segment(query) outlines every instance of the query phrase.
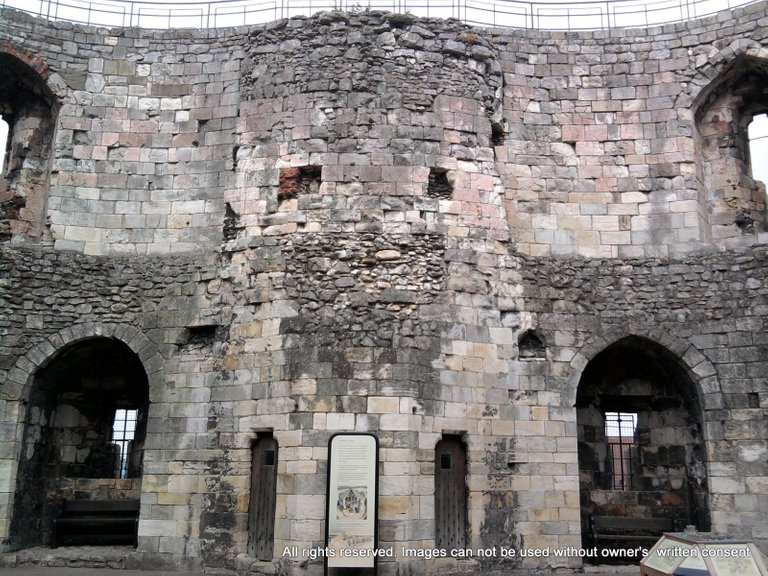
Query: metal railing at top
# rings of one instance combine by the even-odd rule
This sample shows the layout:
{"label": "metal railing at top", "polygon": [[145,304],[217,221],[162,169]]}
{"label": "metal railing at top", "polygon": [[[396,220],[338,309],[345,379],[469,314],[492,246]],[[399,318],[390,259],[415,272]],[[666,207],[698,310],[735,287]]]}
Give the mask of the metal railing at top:
{"label": "metal railing at top", "polygon": [[0,5],[17,9],[44,18],[108,27],[177,28],[212,28],[258,24],[296,16],[308,16],[321,11],[339,10],[352,12],[370,10],[406,13],[421,17],[456,18],[472,26],[553,30],[584,30],[651,26],[695,19],[754,2],[756,0],[655,0],[644,2],[640,0],[584,0],[572,2],[509,0],[210,0],[206,1],[194,0],[0,0]]}

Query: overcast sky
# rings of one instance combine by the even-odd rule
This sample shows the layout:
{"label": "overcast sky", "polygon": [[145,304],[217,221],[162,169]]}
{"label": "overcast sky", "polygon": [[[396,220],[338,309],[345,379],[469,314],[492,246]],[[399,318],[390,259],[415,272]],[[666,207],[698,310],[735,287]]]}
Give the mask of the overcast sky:
{"label": "overcast sky", "polygon": [[768,118],[765,113],[756,117],[749,128],[749,137],[751,141],[751,146],[750,148],[752,169],[754,178],[768,184]]}
{"label": "overcast sky", "polygon": [[534,27],[545,29],[587,29],[652,25],[700,17],[732,7],[750,3],[756,0],[647,0],[583,1],[567,3],[562,0],[306,0],[230,0],[213,2],[202,0],[138,0],[134,2],[101,0],[0,0],[3,5],[18,8],[47,17],[64,19],[106,26],[140,26],[146,28],[228,26],[263,23],[286,17],[309,15],[314,12],[336,8],[344,10],[367,9],[410,12],[415,15],[443,18],[458,17],[474,24],[491,26]]}

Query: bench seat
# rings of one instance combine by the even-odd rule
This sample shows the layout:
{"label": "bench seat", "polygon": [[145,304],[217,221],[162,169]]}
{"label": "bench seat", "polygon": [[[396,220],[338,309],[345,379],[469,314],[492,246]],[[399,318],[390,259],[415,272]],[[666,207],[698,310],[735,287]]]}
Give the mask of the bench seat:
{"label": "bench seat", "polygon": [[654,542],[660,538],[664,532],[674,531],[675,527],[672,518],[640,518],[605,516],[598,516],[592,515],[590,519],[591,534],[594,546],[598,546],[606,541]]}
{"label": "bench seat", "polygon": [[67,545],[128,545],[137,546],[138,522],[140,504],[138,500],[97,500],[93,501],[83,500],[67,500],[62,503],[61,515],[53,521],[52,547]]}

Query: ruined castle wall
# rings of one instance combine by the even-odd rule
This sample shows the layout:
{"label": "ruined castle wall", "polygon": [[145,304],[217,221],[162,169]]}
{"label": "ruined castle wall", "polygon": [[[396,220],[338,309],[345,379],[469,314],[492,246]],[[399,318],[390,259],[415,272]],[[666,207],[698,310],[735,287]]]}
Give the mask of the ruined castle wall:
{"label": "ruined castle wall", "polygon": [[[144,460],[143,512],[148,519],[162,517],[162,498],[158,499],[153,486],[168,474],[167,455],[164,451],[170,448],[162,439],[177,428],[175,414],[191,412],[189,407],[208,397],[209,391],[175,390],[171,380],[184,381],[185,374],[200,372],[186,356],[197,347],[189,342],[189,327],[197,325],[201,316],[211,316],[206,298],[206,281],[212,278],[209,264],[203,260],[183,258],[148,261],[128,257],[101,259],[76,253],[4,246],[2,254],[2,342],[0,346],[0,380],[4,430],[1,466],[3,481],[2,499],[3,539],[7,546],[10,515],[15,512],[18,529],[13,542],[41,543],[41,535],[28,533],[46,523],[46,535],[50,530],[51,511],[42,504],[13,500],[18,486],[29,486],[42,478],[46,455],[39,438],[28,441],[27,428],[52,425],[56,414],[35,415],[28,407],[35,404],[34,396],[41,393],[35,377],[42,368],[61,356],[63,350],[76,344],[107,339],[122,342],[138,356],[149,379],[150,412]],[[57,500],[64,497],[82,497],[90,491],[100,497],[135,494],[142,488],[141,479],[121,481],[50,478],[44,488]],[[96,405],[109,399],[99,400],[98,390],[92,400]],[[146,527],[152,533],[152,520]]]}
{"label": "ruined castle wall", "polygon": [[[501,315],[496,303],[510,264],[503,243],[508,237],[501,187],[492,146],[492,117],[500,105],[501,69],[490,44],[455,23],[432,23],[428,29],[406,17],[362,14],[330,15],[296,25],[291,22],[256,31],[249,36],[241,112],[238,184],[226,198],[234,213],[235,232],[223,251],[228,259],[226,287],[234,301],[231,345],[224,360],[236,371],[234,395],[251,383],[251,405],[239,403],[241,447],[255,431],[272,428],[280,448],[278,507],[275,548],[322,546],[326,442],[335,431],[370,431],[378,434],[382,449],[381,540],[418,548],[434,546],[434,447],[443,433],[465,434],[471,447],[478,443],[476,409],[465,411],[466,402],[484,403],[498,383],[492,373],[506,366],[505,336],[501,332]],[[479,533],[483,502],[477,487],[471,489],[473,520]],[[470,450],[471,458],[482,467],[481,452]]]}
{"label": "ruined castle wall", "polygon": [[[47,213],[44,217],[45,234],[37,233],[59,248],[93,254],[135,253],[140,254],[163,254],[212,249],[219,242],[224,211],[223,194],[232,177],[235,120],[239,102],[239,54],[236,35],[216,33],[117,31],[60,23],[43,23],[23,14],[14,13],[0,37],[6,52],[35,56],[45,64],[46,81],[57,97],[55,132],[46,137],[54,140],[47,194]],[[17,243],[29,235],[14,234]]]}
{"label": "ruined castle wall", "polygon": [[[720,96],[733,94],[730,105],[716,105],[709,120],[701,117],[714,109],[704,95],[751,56],[763,55],[762,4],[705,19],[649,29],[611,30],[584,33],[494,32],[494,41],[504,65],[505,79],[504,118],[506,122],[505,181],[511,230],[518,250],[534,255],[579,253],[588,256],[624,257],[677,255],[708,244],[725,245],[752,242],[764,229],[765,215],[764,194],[751,178],[744,125],[739,129],[737,107],[748,104],[742,93],[747,83],[754,88],[756,80],[737,82],[739,74],[732,74]],[[701,139],[710,139],[709,152]]]}
{"label": "ruined castle wall", "polygon": [[[541,376],[546,374],[549,418],[564,409],[568,427],[577,424],[573,407],[582,367],[605,347],[631,334],[660,343],[675,354],[691,372],[700,408],[690,407],[688,426],[695,426],[699,409],[706,454],[697,456],[706,470],[704,481],[711,495],[709,503],[712,527],[719,532],[748,534],[761,541],[765,536],[765,524],[760,518],[765,501],[765,464],[766,428],[764,423],[766,358],[764,354],[766,286],[764,247],[751,250],[689,257],[673,262],[657,259],[553,259],[545,262],[526,256],[523,267],[526,306],[550,344],[547,363],[530,361],[519,370],[509,396],[516,407],[541,404],[534,391]],[[644,504],[627,500],[608,506],[609,515]],[[674,499],[667,499],[660,480],[650,500],[666,501],[666,507],[674,507]],[[712,297],[716,293],[734,293],[739,294],[732,298]]]}
{"label": "ruined castle wall", "polygon": [[[736,150],[713,157],[700,140],[712,136],[702,115],[714,104],[700,101],[703,90],[741,58],[760,53],[759,7],[751,6],[722,17],[645,30],[568,33],[473,31],[455,39],[448,52],[474,54],[484,65],[495,61],[503,75],[503,105],[487,112],[504,132],[498,158],[504,178],[509,215],[518,249],[532,254],[565,253],[617,257],[685,252],[707,243],[753,238],[764,229],[762,197],[748,177],[748,159]],[[118,33],[63,24],[40,25],[20,14],[3,40],[34,55],[50,66],[49,84],[60,98],[47,211],[50,236],[59,246],[95,253],[189,251],[201,242],[216,243],[218,225],[225,214],[224,191],[233,184],[235,165],[246,154],[233,131],[241,100],[240,69],[245,47],[237,32]],[[416,33],[407,41],[416,49],[426,40]],[[260,74],[261,62],[245,74]]]}
{"label": "ruined castle wall", "polygon": [[[577,389],[584,371],[602,350],[630,335],[664,346],[688,381],[705,452],[696,470],[712,527],[765,541],[766,479],[765,250],[760,246],[763,214],[741,161],[730,163],[729,130],[714,138],[710,125],[738,70],[763,59],[765,3],[722,17],[647,30],[568,33],[472,29],[456,23],[374,13],[326,14],[246,29],[186,31],[107,30],[43,22],[6,10],[0,13],[0,39],[47,62],[46,83],[59,100],[47,209],[48,236],[37,247],[4,251],[0,298],[9,303],[2,311],[4,422],[18,439],[25,421],[20,400],[34,373],[69,342],[103,333],[126,342],[139,355],[151,381],[138,549],[155,563],[260,570],[247,553],[251,446],[256,438],[272,437],[279,446],[274,553],[323,545],[328,437],[338,431],[373,431],[381,442],[380,537],[383,546],[431,549],[435,544],[435,446],[443,435],[460,435],[468,453],[468,548],[562,548],[582,545],[586,519],[581,501]],[[395,574],[398,564],[422,575],[466,568],[465,562],[401,559],[383,564],[381,574]],[[6,533],[21,444],[12,440],[4,450]],[[643,502],[624,501],[632,512],[649,513],[679,495],[664,484]],[[509,566],[580,565],[573,557],[514,559]],[[715,165],[696,154],[717,147]]]}

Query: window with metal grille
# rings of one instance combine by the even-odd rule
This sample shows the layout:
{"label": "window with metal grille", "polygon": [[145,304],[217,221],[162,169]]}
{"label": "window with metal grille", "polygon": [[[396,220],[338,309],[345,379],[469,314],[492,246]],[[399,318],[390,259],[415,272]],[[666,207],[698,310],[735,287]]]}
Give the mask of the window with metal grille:
{"label": "window with metal grille", "polygon": [[630,490],[632,485],[632,459],[636,443],[637,413],[605,412],[605,432],[611,468],[611,489],[616,490]]}
{"label": "window with metal grille", "polygon": [[132,409],[116,409],[115,414],[112,431],[112,442],[117,448],[115,456],[114,474],[116,478],[128,478],[128,465],[130,453],[130,443],[134,440],[138,410]]}

